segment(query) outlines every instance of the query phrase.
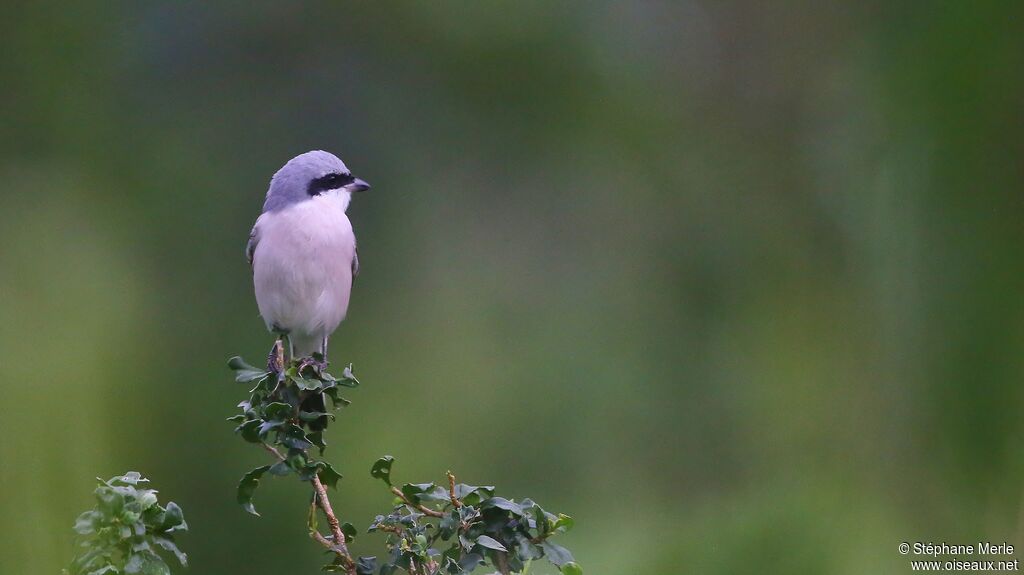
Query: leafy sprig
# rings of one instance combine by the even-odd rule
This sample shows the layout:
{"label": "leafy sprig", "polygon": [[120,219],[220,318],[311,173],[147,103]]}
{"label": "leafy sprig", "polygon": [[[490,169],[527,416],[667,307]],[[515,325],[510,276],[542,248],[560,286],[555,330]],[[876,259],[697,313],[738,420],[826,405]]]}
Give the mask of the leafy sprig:
{"label": "leafy sprig", "polygon": [[[338,378],[327,371],[328,364],[320,353],[304,359],[286,358],[284,341],[277,340],[268,358],[267,369],[263,370],[248,364],[238,356],[228,361],[238,383],[255,384],[249,391],[249,399],[237,404],[242,412],[227,419],[238,424],[235,430],[244,440],[261,446],[274,457],[274,463],[253,468],[243,476],[237,488],[237,501],[247,512],[258,516],[253,503],[253,497],[264,475],[286,476],[292,474],[312,485],[309,524],[309,535],[334,555],[334,560],[325,569],[355,575],[357,566],[347,547],[357,530],[350,524],[339,521],[330,502],[325,486],[336,487],[342,476],[331,464],[312,455],[312,448],[316,447],[321,457],[328,445],[323,433],[336,416],[326,408],[328,397],[335,410],[351,403],[339,394],[342,388],[354,388],[360,385],[349,364]],[[326,518],[331,534],[325,536],[318,529],[318,509]]]}
{"label": "leafy sprig", "polygon": [[[387,559],[380,566],[379,574],[389,575],[401,569],[412,575],[471,573],[478,567],[490,565],[503,574],[523,572],[533,560],[545,558],[567,575],[582,575],[582,570],[567,549],[551,541],[552,537],[572,529],[573,519],[567,515],[549,513],[531,499],[512,500],[497,496],[493,486],[479,486],[457,483],[453,474],[448,471],[446,484],[427,483],[395,485],[391,481],[392,457],[386,456],[377,460],[371,469],[371,475],[385,482],[396,499],[396,505],[388,515],[377,516],[368,531],[386,533]],[[370,558],[362,558],[368,565]]]}
{"label": "leafy sprig", "polygon": [[326,364],[318,354],[314,359],[294,360],[284,367],[282,359],[276,363],[273,352],[267,370],[261,370],[248,364],[238,356],[229,360],[229,367],[235,371],[238,383],[254,384],[249,399],[237,404],[242,412],[227,419],[238,424],[235,430],[247,442],[270,447],[279,461],[255,468],[244,475],[238,486],[237,499],[246,511],[258,516],[253,503],[253,497],[263,475],[267,473],[277,476],[295,474],[303,481],[311,481],[315,476],[326,485],[336,488],[341,476],[330,463],[316,458],[309,451],[315,446],[321,456],[328,445],[323,432],[336,415],[327,411],[325,397],[330,398],[334,409],[346,406],[351,402],[340,396],[340,388],[356,388],[359,384],[349,366],[345,368],[341,377],[337,378],[326,371]]}
{"label": "leafy sprig", "polygon": [[[449,471],[446,484],[428,483],[393,485],[390,477],[394,459],[387,455],[374,462],[370,475],[385,482],[396,500],[389,514],[377,516],[367,531],[386,534],[387,557],[380,561],[375,557],[353,557],[347,546],[359,532],[351,523],[339,521],[331,505],[325,486],[336,487],[341,476],[332,465],[312,455],[314,446],[322,457],[327,444],[324,432],[336,416],[325,407],[329,397],[335,410],[351,403],[340,395],[341,388],[355,388],[360,384],[348,365],[339,379],[327,372],[328,363],[319,354],[303,359],[285,358],[285,344],[278,339],[269,357],[266,369],[255,368],[236,356],[228,362],[239,383],[250,384],[249,398],[238,405],[242,412],[228,419],[238,424],[235,430],[245,441],[259,445],[272,455],[275,462],[249,470],[238,484],[237,497],[240,506],[257,516],[252,499],[264,475],[294,475],[313,486],[308,521],[309,535],[334,555],[331,562],[322,570],[357,575],[391,575],[401,570],[411,575],[469,574],[481,566],[491,566],[503,575],[526,572],[533,560],[546,559],[566,575],[582,575],[582,570],[568,550],[550,540],[553,536],[566,532],[574,525],[571,516],[549,513],[529,498],[516,501],[497,496],[494,487],[458,483]],[[319,532],[320,514],[327,518],[330,535]]]}
{"label": "leafy sprig", "polygon": [[77,518],[74,529],[82,537],[80,543],[83,550],[64,571],[65,575],[167,575],[171,571],[162,553],[172,554],[182,566],[187,566],[187,556],[176,546],[175,533],[188,530],[181,508],[172,501],[165,506],[159,504],[156,490],[139,487],[149,481],[137,472],[132,471],[106,480],[98,479],[99,483],[94,493],[97,503],[95,508],[85,512]]}

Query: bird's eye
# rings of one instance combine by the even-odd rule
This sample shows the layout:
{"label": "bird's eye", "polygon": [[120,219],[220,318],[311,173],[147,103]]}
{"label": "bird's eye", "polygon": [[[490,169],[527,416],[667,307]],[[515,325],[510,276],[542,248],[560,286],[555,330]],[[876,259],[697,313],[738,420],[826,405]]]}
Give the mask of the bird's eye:
{"label": "bird's eye", "polygon": [[340,188],[353,182],[354,178],[351,174],[343,173],[331,173],[311,181],[308,186],[307,191],[309,196],[316,196],[323,192]]}

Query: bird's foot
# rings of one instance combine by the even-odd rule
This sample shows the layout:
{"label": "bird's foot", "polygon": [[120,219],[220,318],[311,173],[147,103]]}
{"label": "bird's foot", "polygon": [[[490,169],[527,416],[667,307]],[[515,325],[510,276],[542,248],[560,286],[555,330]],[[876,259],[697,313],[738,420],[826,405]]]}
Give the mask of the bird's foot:
{"label": "bird's foot", "polygon": [[306,357],[301,359],[298,366],[299,374],[307,367],[312,367],[318,376],[321,374],[328,368],[328,362],[324,360],[322,355],[318,353],[314,353],[313,357]]}
{"label": "bird's foot", "polygon": [[268,355],[267,365],[268,371],[277,374],[284,372],[285,359],[284,346],[281,339],[277,339]]}

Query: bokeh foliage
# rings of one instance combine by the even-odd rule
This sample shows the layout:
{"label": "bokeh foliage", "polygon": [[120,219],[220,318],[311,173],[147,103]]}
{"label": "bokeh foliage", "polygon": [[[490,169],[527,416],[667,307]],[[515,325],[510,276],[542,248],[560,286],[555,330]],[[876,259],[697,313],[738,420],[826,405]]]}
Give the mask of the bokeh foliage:
{"label": "bokeh foliage", "polygon": [[[345,431],[330,446],[341,462],[366,462],[391,452],[410,478],[430,477],[449,466],[471,485],[502,478],[501,488],[569,509],[581,526],[564,538],[590,573],[854,573],[900,572],[894,545],[907,538],[1016,540],[1024,472],[1020,384],[1024,346],[1024,222],[1021,121],[1024,4],[1015,1],[849,2],[652,1],[311,3],[9,2],[0,21],[0,119],[0,364],[6,376],[0,396],[0,573],[57,573],[74,551],[68,511],[89,507],[89,477],[144,468],[189,511],[191,574],[313,572],[321,559],[291,552],[308,541],[297,481],[260,492],[261,521],[248,521],[232,499],[239,470],[263,464],[263,456],[224,432],[224,406],[236,404],[237,389],[222,384],[224,356],[266,352],[242,249],[272,172],[296,153],[320,147],[337,152],[375,187],[350,207],[363,264],[349,315],[331,348],[360,362],[360,406],[339,429],[373,429],[354,442]],[[343,513],[365,526],[379,513],[380,485],[361,466],[347,469]]]}
{"label": "bokeh foliage", "polygon": [[187,566],[187,557],[175,540],[176,533],[188,530],[181,508],[172,501],[165,506],[159,504],[156,490],[148,489],[141,485],[150,481],[137,472],[129,472],[106,480],[98,479],[99,484],[94,493],[96,506],[80,515],[75,522],[74,529],[81,538],[79,551],[64,575],[171,575],[166,555],[173,556],[182,567]]}

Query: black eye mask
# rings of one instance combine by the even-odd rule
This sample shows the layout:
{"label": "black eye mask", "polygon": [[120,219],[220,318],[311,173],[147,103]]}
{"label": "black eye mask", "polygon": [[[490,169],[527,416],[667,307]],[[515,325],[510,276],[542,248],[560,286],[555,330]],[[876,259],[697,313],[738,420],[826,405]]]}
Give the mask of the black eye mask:
{"label": "black eye mask", "polygon": [[355,177],[348,173],[331,173],[311,181],[308,185],[307,192],[309,196],[316,196],[323,192],[337,189],[352,183]]}

